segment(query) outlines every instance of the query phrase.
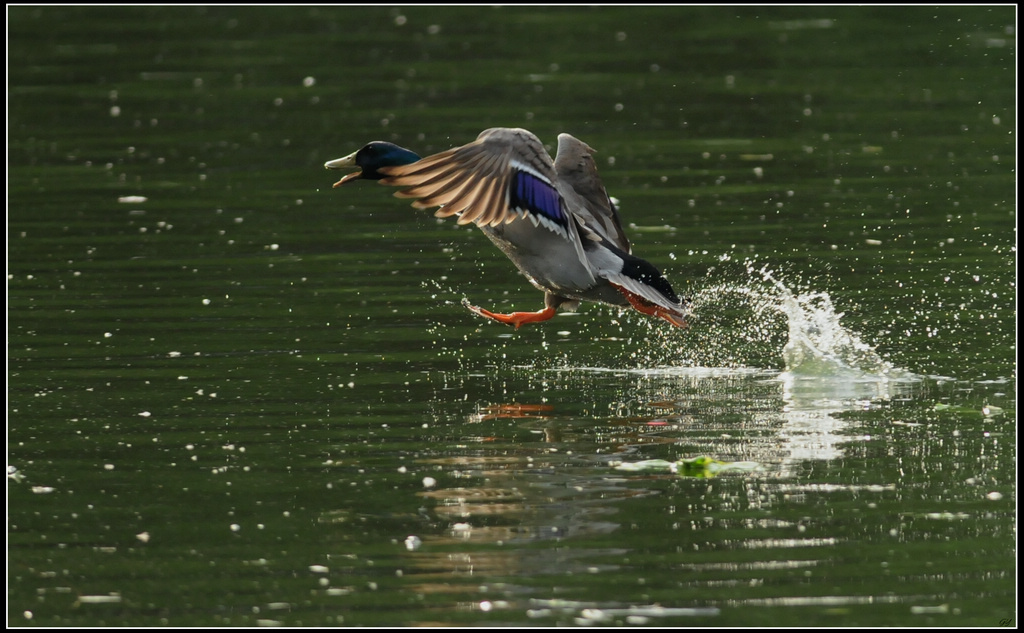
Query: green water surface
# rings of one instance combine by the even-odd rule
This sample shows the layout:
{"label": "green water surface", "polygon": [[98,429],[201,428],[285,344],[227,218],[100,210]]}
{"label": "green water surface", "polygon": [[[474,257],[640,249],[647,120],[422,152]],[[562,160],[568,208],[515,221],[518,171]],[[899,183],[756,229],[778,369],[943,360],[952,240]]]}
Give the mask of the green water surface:
{"label": "green water surface", "polygon": [[[1014,7],[44,7],[8,6],[7,390],[9,626],[417,625],[1016,626],[1016,13]],[[501,311],[540,309],[542,298],[476,228],[438,220],[371,182],[331,189],[338,175],[321,166],[375,139],[392,140],[424,155],[470,141],[490,126],[526,127],[552,145],[563,130],[596,147],[599,169],[637,254],[655,263],[694,305],[688,330],[595,304],[517,332],[468,313],[461,300]],[[618,463],[703,457],[757,466],[720,475],[617,470]],[[788,350],[803,335],[820,343],[797,368]]]}

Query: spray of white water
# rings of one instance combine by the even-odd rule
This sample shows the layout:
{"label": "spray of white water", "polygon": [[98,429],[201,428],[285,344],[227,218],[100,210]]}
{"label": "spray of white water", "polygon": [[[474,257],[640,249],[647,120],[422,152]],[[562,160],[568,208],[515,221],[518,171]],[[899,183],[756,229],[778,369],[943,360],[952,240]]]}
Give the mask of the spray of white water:
{"label": "spray of white water", "polygon": [[650,360],[661,366],[743,367],[767,369],[783,369],[790,376],[867,380],[890,379],[913,379],[913,375],[893,366],[857,333],[842,324],[843,313],[837,311],[829,294],[820,290],[796,291],[767,266],[757,267],[748,261],[744,279],[713,284],[690,291],[692,314],[690,329],[681,335],[677,331],[665,334],[665,328],[640,355],[639,361]]}
{"label": "spray of white water", "polygon": [[759,275],[774,289],[776,305],[788,321],[788,339],[781,352],[787,372],[801,375],[834,376],[857,374],[879,377],[891,376],[900,372],[878,354],[874,348],[861,340],[859,336],[841,324],[843,313],[837,312],[828,293],[820,291],[795,294],[766,268],[760,268]]}
{"label": "spray of white water", "polygon": [[[682,331],[627,310],[597,323],[605,331],[606,341],[621,341],[621,345],[602,345],[600,358],[592,365],[603,367],[631,367],[642,371],[706,368],[783,371],[785,377],[862,381],[914,380],[917,376],[893,366],[857,333],[842,324],[843,313],[837,311],[829,294],[819,290],[794,290],[792,285],[767,266],[747,261],[742,272],[712,271],[711,283],[686,290],[691,307],[690,327]],[[576,368],[591,365],[579,351],[554,363]],[[433,282],[433,286],[445,294],[458,295],[455,290]],[[636,326],[641,326],[646,335],[638,337]],[[626,356],[615,359],[616,349]],[[620,328],[611,333],[606,328]]]}

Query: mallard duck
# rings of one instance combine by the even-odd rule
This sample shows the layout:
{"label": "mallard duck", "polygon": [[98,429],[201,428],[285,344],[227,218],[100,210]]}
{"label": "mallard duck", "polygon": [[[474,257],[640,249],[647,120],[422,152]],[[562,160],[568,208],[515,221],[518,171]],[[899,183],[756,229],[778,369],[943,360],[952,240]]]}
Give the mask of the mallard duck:
{"label": "mallard duck", "polygon": [[598,175],[592,148],[567,133],[559,134],[557,155],[553,162],[538,138],[525,129],[493,128],[483,131],[474,142],[423,158],[411,151],[389,142],[373,141],[349,156],[324,163],[327,169],[359,168],[334,184],[334,188],[362,178],[401,188],[395,196],[415,199],[414,208],[437,208],[436,217],[456,216],[459,224],[475,223],[494,244],[505,253],[535,287],[545,292],[545,308],[535,312],[496,313],[462,302],[474,313],[515,327],[551,319],[558,309],[575,310],[581,301],[594,301],[624,307],[630,306],[644,314],[662,318],[677,327],[686,327],[686,301],[680,299],[664,276],[652,264],[632,254],[615,208]]}

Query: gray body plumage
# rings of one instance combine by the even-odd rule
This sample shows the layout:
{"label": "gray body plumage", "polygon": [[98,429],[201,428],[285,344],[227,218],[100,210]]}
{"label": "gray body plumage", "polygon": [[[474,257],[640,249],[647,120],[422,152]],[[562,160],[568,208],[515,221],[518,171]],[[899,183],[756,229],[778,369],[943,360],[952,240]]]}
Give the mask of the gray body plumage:
{"label": "gray body plumage", "polygon": [[[529,131],[516,128],[493,128],[483,131],[474,142],[408,163],[376,167],[381,183],[402,188],[394,195],[414,199],[413,207],[436,209],[437,217],[455,216],[460,224],[475,223],[536,287],[544,291],[546,308],[574,309],[583,300],[633,308],[665,319],[678,326],[685,325],[685,306],[659,271],[632,253],[615,208],[599,178],[591,147],[568,134],[559,134],[557,155],[553,162],[538,138]],[[330,168],[352,164],[352,156],[326,164]],[[359,176],[353,173],[337,184]]]}

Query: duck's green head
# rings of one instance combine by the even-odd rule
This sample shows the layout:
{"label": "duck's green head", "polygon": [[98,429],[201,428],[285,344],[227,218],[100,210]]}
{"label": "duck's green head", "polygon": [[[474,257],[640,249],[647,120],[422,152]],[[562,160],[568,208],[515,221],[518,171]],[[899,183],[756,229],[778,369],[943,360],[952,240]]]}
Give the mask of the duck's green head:
{"label": "duck's green head", "polygon": [[420,160],[420,156],[409,150],[389,142],[375,141],[366,145],[357,151],[345,157],[326,162],[325,169],[343,169],[351,167],[358,167],[359,171],[346,175],[332,186],[337,187],[347,182],[358,179],[379,180],[385,176],[377,171],[382,167],[406,165]]}

